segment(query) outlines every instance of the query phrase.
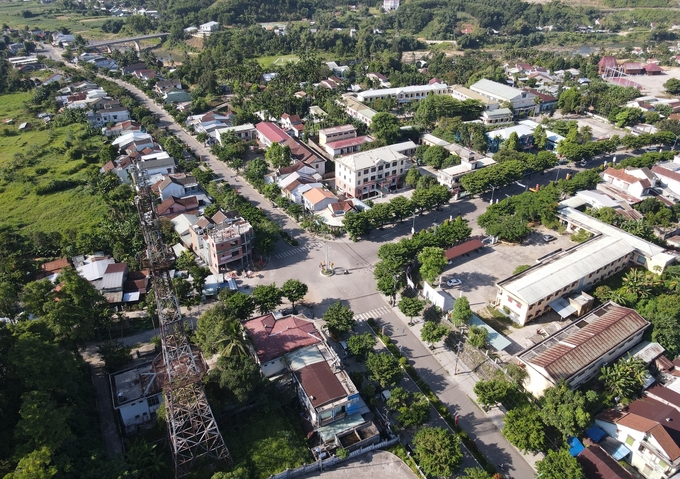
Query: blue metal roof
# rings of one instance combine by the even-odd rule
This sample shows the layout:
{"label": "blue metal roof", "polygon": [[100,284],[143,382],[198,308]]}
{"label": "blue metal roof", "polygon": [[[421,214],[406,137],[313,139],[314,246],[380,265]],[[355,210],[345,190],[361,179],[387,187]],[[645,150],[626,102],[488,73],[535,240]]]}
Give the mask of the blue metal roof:
{"label": "blue metal roof", "polygon": [[574,457],[578,456],[585,448],[581,442],[576,438],[574,437],[570,437],[567,441],[568,445],[570,446],[569,450],[570,456]]}
{"label": "blue metal roof", "polygon": [[596,443],[598,443],[602,438],[606,436],[606,432],[598,426],[597,425],[593,425],[593,426],[586,430],[586,435]]}
{"label": "blue metal roof", "polygon": [[479,326],[487,330],[489,334],[487,339],[490,345],[495,349],[499,351],[503,350],[511,344],[510,340],[509,340],[489,326],[485,323],[479,318],[473,314],[469,324]]}

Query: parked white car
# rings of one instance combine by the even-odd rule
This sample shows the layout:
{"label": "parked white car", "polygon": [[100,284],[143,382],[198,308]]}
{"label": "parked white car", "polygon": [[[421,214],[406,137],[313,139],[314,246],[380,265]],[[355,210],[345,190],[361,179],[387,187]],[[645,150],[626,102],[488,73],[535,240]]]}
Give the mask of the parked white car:
{"label": "parked white car", "polygon": [[458,286],[462,285],[462,281],[454,278],[450,279],[449,279],[446,284],[451,287],[454,286]]}

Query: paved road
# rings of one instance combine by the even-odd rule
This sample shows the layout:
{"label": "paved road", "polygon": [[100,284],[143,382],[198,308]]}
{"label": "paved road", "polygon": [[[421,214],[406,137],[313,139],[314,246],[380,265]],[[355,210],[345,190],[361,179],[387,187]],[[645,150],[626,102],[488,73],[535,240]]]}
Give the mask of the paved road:
{"label": "paved road", "polygon": [[[461,425],[477,443],[481,451],[493,463],[501,462],[509,465],[512,478],[533,478],[534,471],[523,458],[491,423],[482,417],[477,406],[448,379],[448,372],[443,370],[431,353],[400,320],[393,312],[383,314],[385,303],[376,291],[372,273],[372,266],[376,260],[376,243],[387,242],[410,233],[413,221],[373,233],[369,240],[357,243],[342,241],[331,243],[333,259],[339,268],[352,269],[351,275],[336,275],[330,278],[324,278],[319,275],[316,263],[327,255],[323,243],[312,245],[312,240],[284,215],[274,208],[246,183],[232,177],[235,173],[223,163],[213,157],[207,149],[178,125],[172,117],[136,87],[121,80],[113,80],[133,94],[160,119],[160,126],[165,127],[198,154],[207,157],[207,163],[217,175],[239,186],[243,195],[267,211],[286,228],[301,239],[301,246],[310,245],[298,254],[276,258],[276,254],[294,249],[281,241],[272,261],[272,266],[279,266],[275,271],[266,271],[262,283],[285,281],[287,276],[304,280],[312,287],[307,299],[315,302],[319,307],[316,315],[320,316],[329,303],[339,300],[349,301],[351,308],[358,314],[369,312],[385,326],[388,333],[398,332],[393,339],[417,370],[419,374],[446,405],[452,413],[461,415]],[[433,212],[415,219],[416,228],[429,227],[435,221],[441,221],[449,216],[483,211],[483,199],[475,202],[461,202],[446,206],[440,212]],[[127,339],[128,343],[145,338],[154,332],[149,332]],[[50,49],[51,57],[61,61],[59,50]]]}

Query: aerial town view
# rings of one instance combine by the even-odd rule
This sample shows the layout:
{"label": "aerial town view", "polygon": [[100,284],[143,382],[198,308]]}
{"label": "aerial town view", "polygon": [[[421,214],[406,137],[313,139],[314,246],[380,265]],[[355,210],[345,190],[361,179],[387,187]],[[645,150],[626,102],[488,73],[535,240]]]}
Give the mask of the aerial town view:
{"label": "aerial town view", "polygon": [[680,0],[265,0],[0,0],[0,479],[454,479],[679,479],[680,461]]}

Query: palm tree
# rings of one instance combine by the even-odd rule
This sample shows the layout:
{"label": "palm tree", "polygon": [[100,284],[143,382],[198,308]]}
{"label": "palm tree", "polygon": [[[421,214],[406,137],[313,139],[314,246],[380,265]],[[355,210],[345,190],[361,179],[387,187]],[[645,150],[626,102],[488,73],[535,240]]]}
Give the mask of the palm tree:
{"label": "palm tree", "polygon": [[623,277],[623,288],[628,292],[636,295],[640,298],[647,298],[650,294],[652,289],[658,282],[653,275],[640,269],[632,269]]}
{"label": "palm tree", "polygon": [[228,321],[224,337],[217,342],[218,347],[221,351],[221,355],[227,357],[236,355],[246,357],[250,354],[250,349],[251,341],[242,325],[236,321]]}
{"label": "palm tree", "polygon": [[625,403],[635,398],[641,390],[647,375],[645,364],[643,360],[630,356],[623,358],[610,366],[604,366],[601,370],[600,380],[604,382],[605,388],[614,396],[618,397],[620,401]]}

